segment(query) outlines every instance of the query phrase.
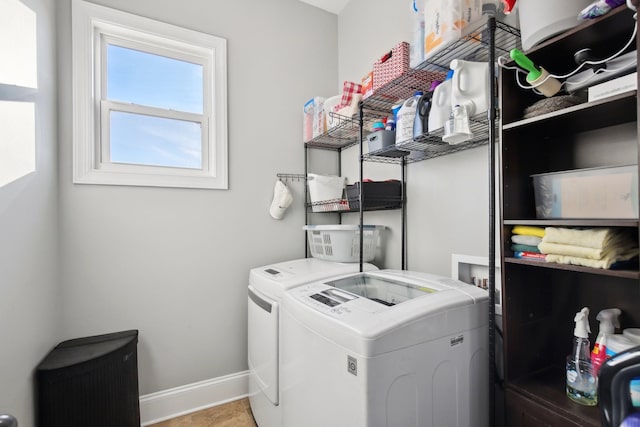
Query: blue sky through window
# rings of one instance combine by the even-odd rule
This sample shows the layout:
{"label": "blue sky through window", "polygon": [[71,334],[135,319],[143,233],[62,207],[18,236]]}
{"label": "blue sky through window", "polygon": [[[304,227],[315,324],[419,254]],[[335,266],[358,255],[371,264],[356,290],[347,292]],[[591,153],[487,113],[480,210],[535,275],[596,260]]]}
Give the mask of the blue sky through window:
{"label": "blue sky through window", "polygon": [[[111,100],[177,111],[199,114],[203,114],[203,69],[201,65],[113,45],[107,45],[107,98]],[[138,114],[113,111],[111,115],[110,137],[112,162],[200,169],[202,165],[202,139],[200,123]]]}
{"label": "blue sky through window", "polygon": [[114,111],[111,114],[111,162],[120,163],[199,169],[202,167],[201,130],[199,123]]}

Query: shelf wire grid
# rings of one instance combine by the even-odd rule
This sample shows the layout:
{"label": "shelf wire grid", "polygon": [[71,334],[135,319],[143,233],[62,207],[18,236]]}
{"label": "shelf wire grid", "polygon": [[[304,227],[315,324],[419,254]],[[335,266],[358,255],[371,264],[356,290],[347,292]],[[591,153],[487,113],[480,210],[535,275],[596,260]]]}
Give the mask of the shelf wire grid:
{"label": "shelf wire grid", "polygon": [[[410,97],[418,90],[426,90],[434,80],[443,80],[453,59],[461,59],[488,63],[490,35],[487,24],[489,17],[485,15],[475,25],[467,27],[459,39],[432,56],[414,69],[410,69],[404,74],[384,85],[362,101],[361,106],[363,113],[363,129],[371,129],[375,121],[391,115],[391,107],[401,100]],[[400,163],[404,159],[407,163],[411,163],[445,155],[488,144],[489,121],[486,113],[469,118],[470,128],[474,138],[470,140],[453,146],[442,141],[444,129],[438,129],[427,135],[422,135],[408,141],[363,155],[363,160],[384,163]],[[309,147],[340,150],[360,143],[360,125],[358,117],[347,117],[331,113],[331,118],[339,123],[323,134],[305,143]],[[495,41],[496,56],[507,55],[514,48],[521,49],[520,31],[501,22],[496,22]]]}

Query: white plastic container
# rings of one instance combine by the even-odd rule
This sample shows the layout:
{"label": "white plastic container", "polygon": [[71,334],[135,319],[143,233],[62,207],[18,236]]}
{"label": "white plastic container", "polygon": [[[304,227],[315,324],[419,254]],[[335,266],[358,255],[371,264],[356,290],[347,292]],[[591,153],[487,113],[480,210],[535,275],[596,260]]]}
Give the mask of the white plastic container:
{"label": "white plastic container", "polygon": [[[346,178],[337,176],[308,173],[307,178],[310,199],[311,203],[322,203],[319,205],[312,205],[312,212],[321,212],[331,210],[341,210],[342,205],[344,205],[344,210],[348,210],[348,202],[343,196],[345,188]],[[344,199],[344,203],[340,202]]]}
{"label": "white plastic container", "polygon": [[[308,241],[311,255],[316,258],[337,262],[359,262],[360,258],[360,225],[307,225],[302,228],[307,231]],[[369,262],[374,259],[381,240],[381,233],[387,227],[378,225],[363,225],[363,262]]]}
{"label": "white plastic container", "polygon": [[581,169],[532,175],[537,218],[544,219],[556,218],[560,219],[583,218],[615,218],[638,219],[638,201],[636,196],[638,185],[637,165],[623,166]]}
{"label": "white plastic container", "polygon": [[480,18],[482,14],[482,0],[426,0],[424,7],[425,31],[425,58],[428,59],[461,37],[462,29],[468,24]]}
{"label": "white plastic container", "polygon": [[[577,19],[578,13],[594,1],[592,0],[519,0],[517,4],[519,9],[521,37],[522,46],[525,51],[528,50],[537,44],[559,33],[578,25],[581,21]],[[551,64],[541,64],[544,66],[551,66]]]}
{"label": "white plastic container", "polygon": [[622,331],[624,337],[625,337],[632,341],[638,345],[640,345],[640,328],[627,328]]}
{"label": "white plastic container", "polygon": [[342,96],[340,93],[340,95],[336,95],[332,97],[327,98],[324,103],[323,108],[327,126],[327,130],[328,130],[340,124],[340,120],[335,114],[334,108],[340,103]]}
{"label": "white plastic container", "polygon": [[325,98],[323,97],[316,96],[305,103],[303,107],[303,142],[306,142],[320,135],[326,131],[326,123],[324,109]]}
{"label": "white plastic container", "polygon": [[416,115],[418,102],[424,93],[421,91],[416,91],[413,97],[406,99],[397,113],[396,124],[396,130],[395,141],[397,145],[413,139],[413,134],[414,120]]}
{"label": "white plastic container", "polygon": [[452,78],[449,78],[450,74],[452,76],[454,72],[450,72],[447,79],[436,87],[433,94],[431,108],[429,113],[428,128],[429,133],[439,129],[443,128],[446,122],[449,118],[452,110],[451,100]]}
{"label": "white plastic container", "polygon": [[464,107],[469,118],[487,111],[489,104],[489,68],[487,62],[478,62],[455,59],[450,63],[450,68],[454,71],[451,86],[451,103],[452,107],[459,105]]}
{"label": "white plastic container", "polygon": [[410,67],[415,68],[423,62],[425,58],[425,51],[424,47],[425,37],[425,29],[424,6],[426,0],[411,0],[412,31],[413,35],[410,47]]}

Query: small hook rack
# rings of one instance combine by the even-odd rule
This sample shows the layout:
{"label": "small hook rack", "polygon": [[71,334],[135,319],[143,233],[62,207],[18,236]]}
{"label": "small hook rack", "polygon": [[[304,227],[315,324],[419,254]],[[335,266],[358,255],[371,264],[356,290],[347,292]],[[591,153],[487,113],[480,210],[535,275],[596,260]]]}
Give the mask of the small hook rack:
{"label": "small hook rack", "polygon": [[306,181],[306,175],[304,174],[295,174],[281,173],[277,173],[278,180],[279,179],[285,181]]}

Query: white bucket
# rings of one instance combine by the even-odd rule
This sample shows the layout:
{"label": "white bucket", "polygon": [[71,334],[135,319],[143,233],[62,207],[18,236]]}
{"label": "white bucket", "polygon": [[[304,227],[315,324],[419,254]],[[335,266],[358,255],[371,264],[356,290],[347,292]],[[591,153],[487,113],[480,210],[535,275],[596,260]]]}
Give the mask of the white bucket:
{"label": "white bucket", "polygon": [[593,0],[519,0],[518,3],[522,46],[524,50],[528,50],[537,44],[553,36],[571,28],[581,23],[577,18],[580,11],[593,2]]}

